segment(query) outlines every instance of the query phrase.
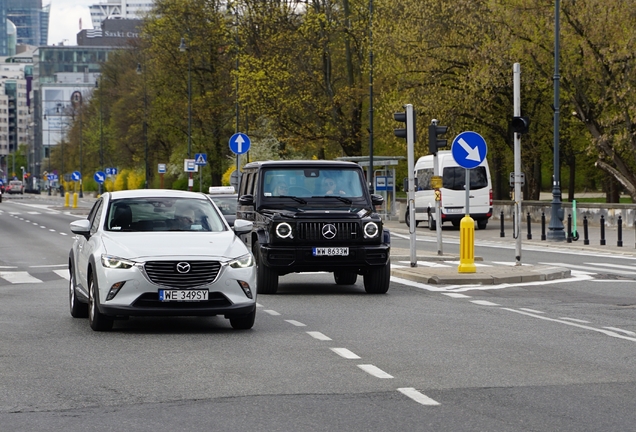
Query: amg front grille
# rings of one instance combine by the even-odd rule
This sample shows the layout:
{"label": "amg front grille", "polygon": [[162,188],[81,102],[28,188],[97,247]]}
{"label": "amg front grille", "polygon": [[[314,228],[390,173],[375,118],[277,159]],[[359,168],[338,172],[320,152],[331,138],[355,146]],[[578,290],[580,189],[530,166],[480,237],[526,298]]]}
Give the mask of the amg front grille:
{"label": "amg front grille", "polygon": [[[152,261],[145,264],[145,271],[151,281],[154,283],[168,287],[179,288],[191,288],[212,283],[216,278],[222,265],[216,261]],[[177,271],[177,265],[186,263],[190,265],[189,271],[185,272],[183,268],[188,266],[180,266],[182,272]]]}
{"label": "amg front grille", "polygon": [[[362,231],[360,225],[356,222],[302,222],[298,224],[298,236],[300,240],[319,241],[332,241],[355,240],[362,240]],[[323,229],[326,225],[332,225],[336,228],[336,233],[334,237],[330,239],[323,236]]]}

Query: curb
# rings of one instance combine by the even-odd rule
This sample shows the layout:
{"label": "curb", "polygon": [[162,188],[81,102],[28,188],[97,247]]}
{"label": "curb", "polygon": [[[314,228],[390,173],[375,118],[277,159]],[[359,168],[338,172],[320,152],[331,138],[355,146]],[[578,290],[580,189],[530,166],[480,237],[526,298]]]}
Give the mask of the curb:
{"label": "curb", "polygon": [[572,275],[570,270],[562,267],[548,266],[515,266],[510,267],[478,268],[475,273],[458,273],[457,269],[445,268],[417,267],[413,268],[407,267],[392,268],[390,275],[416,282],[433,285],[493,285],[509,283],[519,283],[554,280],[568,278]]}

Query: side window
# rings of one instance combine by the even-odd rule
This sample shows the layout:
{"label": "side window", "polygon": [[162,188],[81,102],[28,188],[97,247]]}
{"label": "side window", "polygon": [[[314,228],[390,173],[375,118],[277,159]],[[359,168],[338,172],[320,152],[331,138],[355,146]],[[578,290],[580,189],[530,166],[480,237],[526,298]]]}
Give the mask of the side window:
{"label": "side window", "polygon": [[423,169],[417,170],[416,174],[417,180],[417,186],[416,190],[431,190],[431,186],[430,182],[434,172],[432,168]]}
{"label": "side window", "polygon": [[470,189],[475,190],[485,188],[488,186],[488,181],[486,169],[484,166],[479,166],[471,170],[470,175]]}
{"label": "side window", "polygon": [[239,188],[239,196],[244,195],[249,193],[250,187],[249,189],[249,184],[252,174],[253,173],[248,172],[244,172],[242,176],[241,177],[241,182]]}
{"label": "side window", "polygon": [[91,221],[91,225],[90,234],[92,235],[96,233],[99,227],[99,222],[101,218],[103,207],[103,200],[99,199],[96,203],[91,211],[89,215],[89,220]]}

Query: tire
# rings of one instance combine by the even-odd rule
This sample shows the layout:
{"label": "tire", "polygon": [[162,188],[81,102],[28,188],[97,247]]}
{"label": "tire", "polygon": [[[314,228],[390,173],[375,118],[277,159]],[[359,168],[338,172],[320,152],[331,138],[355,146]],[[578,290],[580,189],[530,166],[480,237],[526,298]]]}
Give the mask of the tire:
{"label": "tire", "polygon": [[230,324],[234,329],[239,330],[248,330],[252,328],[254,324],[255,320],[256,312],[255,308],[253,312],[245,316],[239,317],[233,317],[229,318]]}
{"label": "tire", "polygon": [[[410,228],[410,216],[409,218],[410,211],[409,207],[407,207],[405,217],[405,222],[408,228],[409,226]],[[416,220],[415,221],[415,227],[418,227],[420,221]]]}
{"label": "tire", "polygon": [[357,279],[357,273],[350,271],[335,271],[334,274],[334,280],[337,285],[352,285],[356,283]]}
{"label": "tire", "polygon": [[477,221],[477,228],[480,230],[486,229],[488,221],[487,219],[481,219]]}
{"label": "tire", "polygon": [[75,281],[74,270],[72,266],[69,266],[69,271],[70,275],[69,282],[69,299],[70,313],[73,318],[84,318],[88,317],[88,304],[80,302],[77,298],[75,288]]}
{"label": "tire", "polygon": [[267,266],[263,264],[263,260],[261,255],[259,242],[258,241],[253,244],[253,254],[256,259],[257,265],[257,294],[276,294],[278,287],[278,274]]}
{"label": "tire", "polygon": [[428,226],[429,230],[436,230],[436,223],[432,216],[431,212],[429,210],[428,217]]}
{"label": "tire", "polygon": [[454,221],[456,220],[452,221],[453,228],[454,227],[459,228],[461,223],[461,221],[460,220]]}
{"label": "tire", "polygon": [[364,283],[365,291],[370,294],[384,294],[388,291],[390,284],[390,277],[391,269],[390,260],[388,260],[385,266],[370,268],[364,276]]}
{"label": "tire", "polygon": [[99,300],[97,287],[94,283],[92,274],[89,278],[89,302],[88,315],[90,327],[95,331],[107,331],[111,330],[113,326],[114,318],[101,313],[98,306]]}

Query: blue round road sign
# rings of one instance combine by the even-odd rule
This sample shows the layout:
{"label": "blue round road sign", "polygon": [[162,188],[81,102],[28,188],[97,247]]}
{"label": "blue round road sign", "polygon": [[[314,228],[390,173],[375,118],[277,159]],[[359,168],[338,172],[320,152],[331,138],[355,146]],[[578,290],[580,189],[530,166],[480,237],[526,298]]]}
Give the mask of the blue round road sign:
{"label": "blue round road sign", "polygon": [[486,142],[482,136],[475,132],[467,131],[459,134],[452,143],[451,152],[455,161],[463,168],[470,169],[477,167],[486,159],[487,151],[487,146]]}
{"label": "blue round road sign", "polygon": [[236,154],[243,154],[249,151],[250,146],[251,142],[249,138],[246,134],[240,133],[236,133],[230,138],[229,142],[229,146],[232,152]]}
{"label": "blue round road sign", "polygon": [[99,171],[94,173],[94,180],[98,183],[104,183],[106,176],[105,172]]}

